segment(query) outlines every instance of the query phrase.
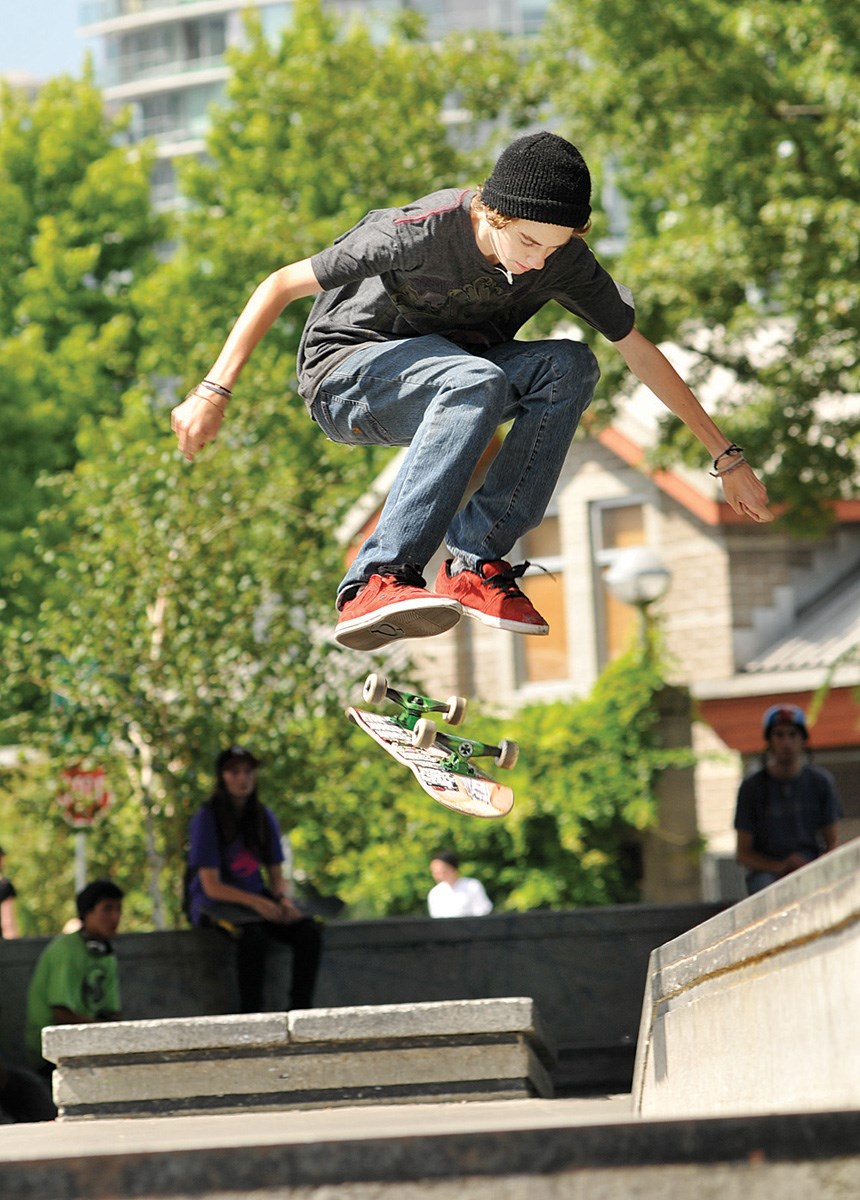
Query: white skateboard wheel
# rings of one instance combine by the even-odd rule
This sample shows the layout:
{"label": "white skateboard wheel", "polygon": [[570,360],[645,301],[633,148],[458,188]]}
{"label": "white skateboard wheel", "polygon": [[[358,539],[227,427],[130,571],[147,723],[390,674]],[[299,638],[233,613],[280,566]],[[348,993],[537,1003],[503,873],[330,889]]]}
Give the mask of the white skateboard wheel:
{"label": "white skateboard wheel", "polygon": [[497,758],[497,764],[500,769],[510,769],[514,767],[518,759],[519,753],[519,747],[516,742],[507,740],[502,740],[499,745],[499,752]]}
{"label": "white skateboard wheel", "polygon": [[433,721],[425,718],[420,718],[416,723],[412,731],[412,744],[417,748],[426,749],[433,745],[436,739],[437,729]]}
{"label": "white skateboard wheel", "polygon": [[363,697],[366,702],[377,704],[382,702],[386,697],[388,686],[386,676],[382,674],[374,673],[370,673],[366,678],[363,688]]}

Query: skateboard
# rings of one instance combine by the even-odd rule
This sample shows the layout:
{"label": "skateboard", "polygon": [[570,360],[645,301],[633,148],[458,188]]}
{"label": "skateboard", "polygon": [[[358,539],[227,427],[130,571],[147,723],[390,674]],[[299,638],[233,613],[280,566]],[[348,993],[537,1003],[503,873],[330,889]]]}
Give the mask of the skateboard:
{"label": "skateboard", "polygon": [[458,725],[465,719],[467,700],[456,695],[443,702],[390,687],[384,674],[371,674],[364,680],[363,699],[377,705],[388,699],[403,709],[401,714],[392,716],[351,707],[346,710],[346,716],[398,762],[410,768],[424,791],[442,805],[463,814],[484,818],[499,818],[510,812],[514,802],[513,789],[499,783],[475,765],[472,759],[482,756],[492,757],[500,769],[508,769],[514,766],[519,755],[516,742],[502,740],[498,747],[439,730],[428,714],[437,712],[448,725]]}
{"label": "skateboard", "polygon": [[296,893],[290,897],[293,903],[307,916],[316,916],[326,919],[336,918],[342,914],[346,907],[345,903],[338,895],[323,895],[308,880],[297,887]]}

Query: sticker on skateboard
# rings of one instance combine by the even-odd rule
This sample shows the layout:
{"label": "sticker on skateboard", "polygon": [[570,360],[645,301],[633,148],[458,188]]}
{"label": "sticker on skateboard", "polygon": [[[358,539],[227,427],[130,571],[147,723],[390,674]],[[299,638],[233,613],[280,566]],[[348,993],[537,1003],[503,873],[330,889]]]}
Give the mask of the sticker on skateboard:
{"label": "sticker on skateboard", "polygon": [[391,688],[384,675],[372,674],[366,678],[363,691],[364,700],[373,704],[389,699],[403,710],[399,716],[391,716],[353,707],[347,709],[347,717],[366,733],[397,761],[410,769],[425,792],[439,803],[460,813],[483,818],[498,818],[510,812],[514,802],[513,790],[508,786],[499,783],[475,765],[474,759],[481,756],[492,758],[500,769],[512,768],[518,757],[517,743],[503,740],[497,747],[439,730],[427,714],[440,713],[442,720],[451,725],[461,724],[465,716],[467,700],[453,695],[445,702]]}

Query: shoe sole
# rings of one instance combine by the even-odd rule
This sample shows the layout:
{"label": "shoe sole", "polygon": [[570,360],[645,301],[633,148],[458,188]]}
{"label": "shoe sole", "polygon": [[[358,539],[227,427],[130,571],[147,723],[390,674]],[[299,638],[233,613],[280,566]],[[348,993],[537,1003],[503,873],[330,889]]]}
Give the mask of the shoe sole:
{"label": "shoe sole", "polygon": [[495,617],[485,613],[480,610],[462,605],[464,615],[491,627],[515,633],[536,636],[546,636],[549,632],[549,626],[545,624],[539,625],[517,622],[503,618]]}
{"label": "shoe sole", "polygon": [[448,630],[458,623],[463,614],[463,607],[455,600],[428,599],[424,602],[406,602],[390,605],[380,612],[367,614],[337,625],[334,635],[335,642],[345,648],[363,651],[371,651],[402,639],[435,636]]}

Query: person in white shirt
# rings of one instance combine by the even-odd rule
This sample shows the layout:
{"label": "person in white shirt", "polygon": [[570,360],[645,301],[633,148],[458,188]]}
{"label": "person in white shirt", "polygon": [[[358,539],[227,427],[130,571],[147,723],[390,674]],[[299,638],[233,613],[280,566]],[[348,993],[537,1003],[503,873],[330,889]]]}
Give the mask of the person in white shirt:
{"label": "person in white shirt", "polygon": [[491,912],[493,907],[482,884],[475,878],[459,876],[459,857],[451,850],[443,850],[435,854],[430,863],[430,871],[436,883],[428,895],[428,908],[431,917],[440,918],[483,916]]}

